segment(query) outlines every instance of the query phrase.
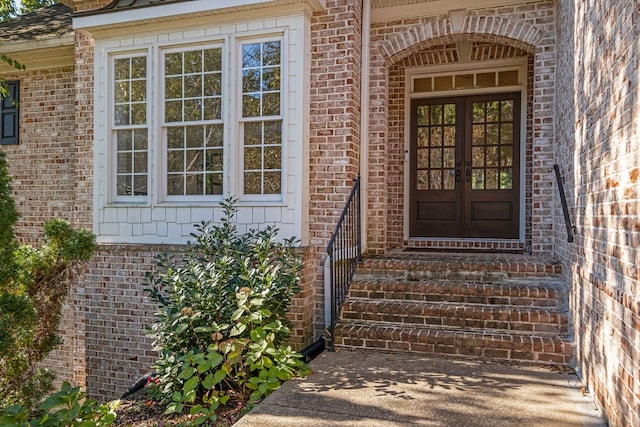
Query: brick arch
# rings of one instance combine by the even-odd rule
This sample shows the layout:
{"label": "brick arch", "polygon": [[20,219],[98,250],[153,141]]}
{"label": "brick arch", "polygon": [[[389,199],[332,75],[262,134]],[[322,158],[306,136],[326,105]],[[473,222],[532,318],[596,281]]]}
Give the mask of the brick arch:
{"label": "brick arch", "polygon": [[476,15],[478,16],[465,16],[461,32],[453,32],[449,18],[445,17],[436,22],[424,22],[408,28],[401,32],[395,33],[378,44],[378,51],[386,63],[395,63],[416,52],[434,45],[459,41],[489,41],[514,47],[525,51],[533,55],[544,37],[543,33],[535,27],[509,17]]}

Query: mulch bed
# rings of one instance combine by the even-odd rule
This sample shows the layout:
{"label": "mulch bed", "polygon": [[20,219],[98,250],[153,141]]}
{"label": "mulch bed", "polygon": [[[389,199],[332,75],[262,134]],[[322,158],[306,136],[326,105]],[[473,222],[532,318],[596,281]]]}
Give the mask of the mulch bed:
{"label": "mulch bed", "polygon": [[[148,399],[144,389],[133,394],[122,400],[116,410],[117,416],[114,426],[119,426],[126,427],[130,426],[141,427],[151,427],[186,426],[191,424],[195,417],[188,414],[182,414],[162,415],[165,410],[165,405]],[[219,408],[217,412],[218,418],[215,424],[209,424],[210,426],[221,427],[228,427],[232,425],[240,418],[242,410],[244,406],[244,402],[232,399],[224,406]]]}

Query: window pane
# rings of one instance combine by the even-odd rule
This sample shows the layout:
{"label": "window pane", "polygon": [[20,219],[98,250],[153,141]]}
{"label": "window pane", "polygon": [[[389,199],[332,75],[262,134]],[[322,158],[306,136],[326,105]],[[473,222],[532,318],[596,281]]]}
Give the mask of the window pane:
{"label": "window pane", "polygon": [[280,91],[280,67],[271,67],[263,69],[262,84],[262,90],[269,91]]}
{"label": "window pane", "polygon": [[135,57],[131,59],[131,78],[136,79],[146,79],[146,57],[141,56],[139,57]]}
{"label": "window pane", "polygon": [[261,43],[253,43],[251,44],[246,44],[242,46],[242,68],[259,67],[261,64]]}
{"label": "window pane", "polygon": [[264,144],[277,145],[281,144],[282,138],[281,131],[281,127],[282,121],[271,121],[269,122],[264,122]]}
{"label": "window pane", "polygon": [[258,170],[262,169],[262,150],[260,147],[255,148],[245,148],[244,164],[245,170]]}
{"label": "window pane", "polygon": [[167,191],[168,195],[184,195],[184,182],[183,175],[175,175],[169,174],[167,181]]}
{"label": "window pane", "polygon": [[265,147],[264,158],[264,169],[281,169],[281,150],[280,146]]}
{"label": "window pane", "polygon": [[263,44],[263,65],[279,65],[281,60],[280,59],[280,54],[281,50],[279,41],[268,42]]}
{"label": "window pane", "polygon": [[132,153],[128,152],[118,153],[117,158],[117,173],[128,173],[132,172]]}
{"label": "window pane", "polygon": [[498,170],[496,169],[487,169],[486,172],[486,189],[489,189],[494,190],[499,188],[498,185]]}
{"label": "window pane", "polygon": [[165,122],[178,122],[182,121],[182,101],[167,101],[165,104]]}
{"label": "window pane", "polygon": [[167,154],[167,170],[170,172],[180,172],[184,170],[184,151],[169,151]]}
{"label": "window pane", "polygon": [[276,116],[280,115],[280,91],[275,93],[265,93],[263,96],[263,107],[262,116]]}
{"label": "window pane", "polygon": [[131,82],[131,101],[136,102],[142,102],[146,100],[146,80],[137,80]]}
{"label": "window pane", "polygon": [[117,150],[119,151],[132,150],[132,142],[133,138],[132,131],[128,130],[121,130],[116,133],[117,137]]}
{"label": "window pane", "polygon": [[442,168],[442,149],[431,149],[430,160],[430,167],[433,168]]}
{"label": "window pane", "polygon": [[206,134],[205,147],[223,147],[223,125],[214,125],[212,126],[206,126]]}
{"label": "window pane", "polygon": [[433,146],[442,146],[442,128],[438,126],[439,127],[432,127],[430,133],[430,145]]}
{"label": "window pane", "polygon": [[178,75],[182,74],[182,53],[170,53],[165,55],[165,75]]}
{"label": "window pane", "polygon": [[133,168],[134,173],[146,173],[147,171],[147,153],[146,151],[144,152],[138,152],[134,153],[134,157]]}
{"label": "window pane", "polygon": [[262,192],[261,183],[262,177],[260,172],[244,172],[244,194],[261,194]]}
{"label": "window pane", "polygon": [[242,80],[243,86],[243,92],[258,92],[260,89],[260,71],[256,69],[248,69],[243,71],[243,76]]}
{"label": "window pane", "polygon": [[178,99],[182,98],[182,77],[169,77],[165,79],[165,99]]}
{"label": "window pane", "polygon": [[202,51],[198,50],[199,51],[188,51],[184,53],[184,74],[193,73],[201,73],[203,69],[202,66]]}
{"label": "window pane", "polygon": [[130,118],[130,105],[127,104],[123,105],[115,105],[115,110],[114,125],[131,125]]}
{"label": "window pane", "polygon": [[184,98],[203,97],[202,75],[188,75],[184,77]]}
{"label": "window pane", "polygon": [[205,193],[208,195],[222,195],[223,183],[222,181],[223,177],[221,173],[210,173],[206,175],[205,182]]}
{"label": "window pane", "polygon": [[484,170],[482,169],[473,169],[472,174],[472,189],[477,190],[484,189]]}
{"label": "window pane", "polygon": [[222,94],[222,75],[218,73],[214,74],[206,74],[204,77],[204,96],[218,96]]}
{"label": "window pane", "polygon": [[513,185],[513,169],[509,168],[505,169],[501,169],[500,172],[500,189],[504,189],[508,190],[512,189]]}
{"label": "window pane", "polygon": [[133,131],[134,139],[134,149],[137,150],[145,150],[146,152],[147,148],[148,140],[147,129],[137,129]]}
{"label": "window pane", "polygon": [[264,194],[281,194],[281,172],[264,172]]}
{"label": "window pane", "polygon": [[260,116],[260,96],[258,95],[249,94],[249,95],[245,94],[242,98],[242,109],[244,117],[256,117]]}
{"label": "window pane", "polygon": [[203,147],[204,137],[204,128],[200,126],[190,126],[186,128],[186,147],[191,148],[199,147]]}
{"label": "window pane", "polygon": [[204,71],[207,72],[218,71],[222,70],[222,48],[216,48],[214,49],[208,49],[204,51]]}
{"label": "window pane", "polygon": [[500,166],[512,166],[513,164],[513,147],[511,146],[501,146],[500,149]]}
{"label": "window pane", "polygon": [[428,190],[428,170],[418,170],[417,173],[417,182],[416,184],[417,190]]}
{"label": "window pane", "polygon": [[142,195],[147,195],[147,176],[145,175],[136,175],[135,177],[134,175],[133,191],[133,195],[139,196]]}
{"label": "window pane", "polygon": [[431,170],[430,173],[430,187],[428,187],[432,190],[438,190],[442,189],[442,179],[441,170]]}
{"label": "window pane", "polygon": [[140,103],[138,104],[133,104],[131,107],[131,113],[132,115],[131,120],[131,124],[138,124],[138,125],[146,123],[146,103]]}
{"label": "window pane", "polygon": [[113,60],[114,72],[112,86],[114,92],[113,103],[113,125],[120,127],[112,133],[116,152],[114,171],[116,175],[116,196],[143,196],[147,194],[148,147],[146,121],[147,98],[146,77],[146,57],[142,56],[124,58],[117,58]]}
{"label": "window pane", "polygon": [[204,171],[204,165],[203,150],[186,150],[186,171],[193,172]]}
{"label": "window pane", "polygon": [[180,126],[167,128],[168,147],[166,168],[167,172],[167,195],[212,195],[222,194],[222,175],[224,162],[223,137],[223,124],[210,125]]}
{"label": "window pane", "polygon": [[270,121],[266,122],[250,122],[244,124],[244,160],[245,181],[244,190],[245,194],[278,194],[281,190],[281,179],[282,161],[281,152],[282,148],[281,121]]}
{"label": "window pane", "polygon": [[221,118],[222,113],[221,108],[221,98],[208,98],[204,100],[204,115],[203,119],[206,121],[222,119]]}
{"label": "window pane", "polygon": [[130,77],[130,58],[124,59],[118,59],[114,60],[114,80],[118,81],[121,80],[128,80]]}

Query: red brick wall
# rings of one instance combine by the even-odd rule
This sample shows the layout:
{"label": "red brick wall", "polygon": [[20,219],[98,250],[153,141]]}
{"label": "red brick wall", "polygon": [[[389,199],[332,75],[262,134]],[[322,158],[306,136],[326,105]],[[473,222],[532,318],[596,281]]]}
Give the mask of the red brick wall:
{"label": "red brick wall", "polygon": [[359,170],[360,118],[360,67],[361,57],[360,46],[361,10],[359,1],[349,0],[329,0],[326,5],[326,11],[314,13],[311,23],[311,65],[310,110],[309,167],[309,243],[318,250],[314,268],[316,336],[324,329],[323,290],[323,264],[326,246],[344,206],[351,188]]}
{"label": "red brick wall", "polygon": [[556,252],[563,262],[563,270],[571,284],[571,307],[574,319],[579,368],[590,389],[602,405],[612,426],[640,426],[640,240],[640,127],[640,90],[638,56],[640,52],[640,5],[634,0],[605,1],[591,0],[578,2],[563,0],[558,2],[558,109],[556,120],[558,139],[556,158],[563,174],[571,217],[577,228],[575,243],[568,243],[561,209],[556,202],[554,229]]}
{"label": "red brick wall", "polygon": [[74,89],[73,70],[69,67],[46,70],[38,70],[17,74],[6,74],[2,76],[8,80],[19,80],[20,84],[20,144],[0,146],[7,154],[9,172],[13,177],[14,199],[20,215],[16,229],[18,238],[24,243],[34,244],[41,241],[44,223],[53,217],[72,221],[74,201],[74,174],[75,170],[73,130],[74,118]]}

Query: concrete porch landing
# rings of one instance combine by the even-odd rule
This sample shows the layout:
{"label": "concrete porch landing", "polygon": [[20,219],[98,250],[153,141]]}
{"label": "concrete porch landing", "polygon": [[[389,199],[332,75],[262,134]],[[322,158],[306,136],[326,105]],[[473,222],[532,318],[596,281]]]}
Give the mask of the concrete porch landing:
{"label": "concrete porch landing", "polygon": [[324,352],[310,364],[313,373],[307,378],[288,381],[234,425],[239,427],[322,426],[435,426],[478,427],[523,426],[606,427],[590,396],[581,394],[582,384],[575,374],[546,367],[519,366],[474,361],[428,357],[416,354],[370,352],[342,350],[335,353]]}

